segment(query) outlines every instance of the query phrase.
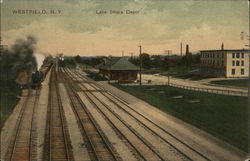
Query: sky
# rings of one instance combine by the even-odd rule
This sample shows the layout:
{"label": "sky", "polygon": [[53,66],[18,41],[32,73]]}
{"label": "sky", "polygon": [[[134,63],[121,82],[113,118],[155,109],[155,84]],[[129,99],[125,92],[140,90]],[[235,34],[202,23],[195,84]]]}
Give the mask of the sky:
{"label": "sky", "polygon": [[[247,0],[104,0],[5,0],[1,0],[1,34],[2,44],[6,45],[10,45],[14,43],[16,39],[26,37],[31,34],[37,38],[37,53],[53,54],[62,53],[65,55],[76,55],[87,56],[104,55],[121,56],[123,51],[125,56],[135,55],[139,54],[139,45],[142,45],[142,51],[150,54],[165,54],[167,50],[172,50],[173,54],[180,54],[180,44],[182,41],[183,47],[183,53],[185,53],[185,45],[189,43],[189,51],[195,51],[211,49],[219,49],[223,41],[225,49],[239,49],[246,48],[249,25],[248,6]],[[19,10],[30,10],[38,12],[46,11],[47,14],[37,14],[31,13],[19,14],[13,13]],[[244,32],[244,40],[241,39],[241,32]],[[127,10],[135,13],[133,14],[126,14]],[[51,9],[57,14],[50,14]],[[99,13],[107,11],[105,15]],[[110,13],[110,9],[116,13]],[[118,13],[123,12],[123,15]]]}

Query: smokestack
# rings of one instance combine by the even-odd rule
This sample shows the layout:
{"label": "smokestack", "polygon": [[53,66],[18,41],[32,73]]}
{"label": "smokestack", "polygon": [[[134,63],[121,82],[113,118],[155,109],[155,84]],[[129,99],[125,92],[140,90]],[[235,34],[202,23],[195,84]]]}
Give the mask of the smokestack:
{"label": "smokestack", "polygon": [[224,50],[224,44],[222,42],[221,49],[222,50]]}
{"label": "smokestack", "polygon": [[186,48],[186,56],[189,56],[189,45],[187,43]]}
{"label": "smokestack", "polygon": [[181,53],[181,57],[182,55],[182,43],[181,41],[180,47]]}

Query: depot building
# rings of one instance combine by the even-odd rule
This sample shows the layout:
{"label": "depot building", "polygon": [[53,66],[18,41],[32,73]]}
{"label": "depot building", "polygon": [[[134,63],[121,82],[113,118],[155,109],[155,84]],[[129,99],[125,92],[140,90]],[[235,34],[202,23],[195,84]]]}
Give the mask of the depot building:
{"label": "depot building", "polygon": [[108,79],[109,80],[113,80],[117,81],[121,83],[126,83],[133,82],[137,80],[137,76],[139,69],[139,68],[127,60],[129,59],[125,57],[108,57],[103,63],[98,66],[99,70],[99,74]]}

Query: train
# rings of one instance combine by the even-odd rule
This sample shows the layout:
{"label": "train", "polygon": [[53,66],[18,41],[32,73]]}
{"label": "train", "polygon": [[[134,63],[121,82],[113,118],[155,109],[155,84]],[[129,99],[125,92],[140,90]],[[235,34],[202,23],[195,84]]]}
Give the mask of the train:
{"label": "train", "polygon": [[43,64],[40,69],[36,71],[31,73],[31,79],[30,84],[32,89],[36,89],[41,87],[41,84],[44,80],[52,65],[52,62],[44,64]]}

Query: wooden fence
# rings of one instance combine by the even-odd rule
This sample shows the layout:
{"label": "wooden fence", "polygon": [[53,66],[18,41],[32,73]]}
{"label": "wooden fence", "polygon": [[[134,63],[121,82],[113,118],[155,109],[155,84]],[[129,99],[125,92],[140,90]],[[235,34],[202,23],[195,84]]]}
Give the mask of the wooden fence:
{"label": "wooden fence", "polygon": [[[145,86],[158,85],[168,85],[173,87],[180,88],[188,90],[204,92],[209,93],[213,93],[217,94],[226,95],[237,96],[248,97],[248,92],[239,91],[229,90],[220,89],[206,88],[197,87],[189,86],[179,85],[171,83],[169,84],[166,82],[156,83],[150,82],[152,83],[142,83],[141,85]],[[139,84],[137,83],[135,84],[122,84],[120,85],[127,86],[138,86]]]}

